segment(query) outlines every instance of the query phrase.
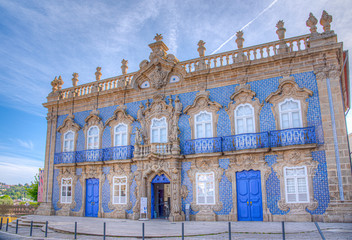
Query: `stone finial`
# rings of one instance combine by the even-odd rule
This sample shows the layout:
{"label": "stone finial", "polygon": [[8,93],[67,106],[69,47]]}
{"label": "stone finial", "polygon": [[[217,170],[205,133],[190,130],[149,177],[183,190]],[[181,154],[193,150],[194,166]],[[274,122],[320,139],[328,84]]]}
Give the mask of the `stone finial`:
{"label": "stone finial", "polygon": [[286,30],[284,27],[284,23],[283,20],[279,20],[277,24],[276,23],[277,30],[276,32],[278,36],[279,40],[283,40],[285,38],[285,34]]}
{"label": "stone finial", "polygon": [[128,65],[128,60],[123,59],[121,62],[122,63],[121,70],[122,68],[122,73],[123,75],[127,74],[128,67],[127,63]]}
{"label": "stone finial", "polygon": [[238,49],[244,48],[243,47],[243,41],[244,43],[243,33],[242,31],[238,31],[236,34],[237,37],[236,42]]}
{"label": "stone finial", "polygon": [[332,21],[332,16],[330,15],[324,10],[321,17],[320,22],[321,25],[323,26],[324,32],[329,32],[330,30],[331,25],[330,24]]}
{"label": "stone finial", "polygon": [[311,34],[315,34],[317,31],[317,26],[316,28],[317,22],[317,18],[316,20],[315,16],[311,13],[310,12],[308,20],[306,22],[306,26],[311,28],[310,29]]}
{"label": "stone finial", "polygon": [[62,88],[62,84],[63,86],[64,82],[61,77],[60,75],[57,82],[58,84],[58,90],[61,90]]}
{"label": "stone finial", "polygon": [[200,40],[197,45],[199,46],[197,50],[199,52],[199,56],[202,57],[206,56],[205,55],[205,53],[206,49],[204,45],[205,45],[205,42],[202,40]]}
{"label": "stone finial", "polygon": [[55,77],[54,79],[51,83],[53,93],[54,91],[55,93],[58,89],[58,80],[56,76]]}
{"label": "stone finial", "polygon": [[155,41],[157,42],[162,40],[163,39],[162,34],[158,34],[158,32],[154,38]]}
{"label": "stone finial", "polygon": [[98,71],[95,72],[96,80],[97,81],[99,81],[100,80],[102,75],[101,71],[101,67],[97,67],[96,70]]}
{"label": "stone finial", "polygon": [[77,73],[73,73],[72,76],[73,76],[72,81],[73,87],[76,87],[79,80],[78,81],[79,74]]}

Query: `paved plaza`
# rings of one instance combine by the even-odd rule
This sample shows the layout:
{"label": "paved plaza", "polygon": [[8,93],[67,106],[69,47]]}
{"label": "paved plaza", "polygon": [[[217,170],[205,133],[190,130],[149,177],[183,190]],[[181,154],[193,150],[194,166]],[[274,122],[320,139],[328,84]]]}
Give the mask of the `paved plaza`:
{"label": "paved plaza", "polygon": [[[106,224],[106,239],[138,239],[142,238],[142,225],[144,222],[145,230],[145,238],[152,239],[181,239],[182,233],[182,222],[171,222],[164,220],[138,221],[119,219],[77,217],[43,216],[30,215],[20,219],[19,222],[18,234],[16,234],[15,222],[9,225],[7,233],[4,223],[0,232],[0,239],[41,239],[45,238],[45,222],[48,221],[48,228],[47,239],[74,239],[75,222],[77,222],[77,239],[103,239],[104,225],[104,221]],[[231,222],[231,239],[282,239],[282,226],[281,222]],[[184,222],[184,229],[185,239],[229,239],[228,226],[228,222]],[[286,239],[322,239],[314,223],[310,222],[286,222],[285,227]],[[318,223],[326,239],[352,239],[352,223]],[[29,237],[30,225],[31,220],[34,226],[32,238]]]}

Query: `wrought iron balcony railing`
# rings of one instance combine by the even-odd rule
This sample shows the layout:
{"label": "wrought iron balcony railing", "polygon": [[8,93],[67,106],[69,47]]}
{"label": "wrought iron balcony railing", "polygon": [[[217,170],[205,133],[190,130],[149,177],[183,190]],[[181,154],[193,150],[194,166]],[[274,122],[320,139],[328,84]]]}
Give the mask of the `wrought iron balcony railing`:
{"label": "wrought iron balcony railing", "polygon": [[64,152],[60,153],[55,153],[54,158],[54,164],[71,163],[75,163],[75,158],[76,152]]}
{"label": "wrought iron balcony railing", "polygon": [[130,145],[126,146],[119,146],[103,149],[103,159],[104,161],[113,160],[118,160],[129,159],[133,158],[133,154],[134,146]]}
{"label": "wrought iron balcony railing", "polygon": [[302,128],[294,128],[281,130],[271,131],[270,134],[270,143],[271,147],[278,147],[294,145],[312,144],[316,143],[316,139],[315,130],[314,126],[310,127]]}
{"label": "wrought iron balcony railing", "polygon": [[235,135],[228,136],[222,137],[222,149],[224,152],[227,151],[235,151],[248,149],[269,148],[269,136],[268,132],[261,132],[259,133],[250,133]]}
{"label": "wrought iron balcony railing", "polygon": [[102,149],[95,149],[72,152],[55,153],[54,158],[54,164],[71,163],[91,162],[100,161],[118,160],[129,159],[133,158],[134,146],[129,145],[127,146],[120,146]]}
{"label": "wrought iron balcony railing", "polygon": [[184,149],[184,154],[187,155],[192,154],[207,153],[211,153],[222,152],[221,139],[221,137],[215,137],[213,138],[205,138],[190,140],[185,142]]}

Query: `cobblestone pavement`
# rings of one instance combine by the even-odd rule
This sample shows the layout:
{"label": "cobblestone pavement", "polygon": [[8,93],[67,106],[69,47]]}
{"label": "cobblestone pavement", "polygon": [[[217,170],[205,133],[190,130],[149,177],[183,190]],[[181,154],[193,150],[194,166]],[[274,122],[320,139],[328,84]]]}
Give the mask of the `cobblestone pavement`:
{"label": "cobblestone pavement", "polygon": [[[4,224],[0,232],[0,239],[10,240],[17,239],[74,239],[74,223],[77,222],[80,233],[76,239],[85,239],[90,240],[103,239],[103,225],[106,221],[106,232],[109,236],[105,239],[133,240],[142,238],[142,221],[137,221],[116,219],[98,218],[62,217],[54,216],[27,216],[27,220],[39,221],[43,222],[48,221],[49,225],[48,237],[45,238],[44,228],[38,227],[33,228],[33,237],[29,237],[30,228],[27,226],[19,226],[18,230],[18,234],[15,234],[16,229],[9,226],[7,233]],[[231,222],[231,239],[282,239],[282,227],[281,222]],[[184,222],[186,238],[186,240],[196,240],[205,239],[216,240],[229,239],[228,226],[228,222]],[[156,240],[168,239],[172,240],[181,239],[181,222],[173,223],[163,220],[161,221],[155,220],[144,222],[147,239]],[[286,239],[322,239],[313,222],[287,222],[285,225]],[[318,223],[326,239],[352,239],[352,223]]]}

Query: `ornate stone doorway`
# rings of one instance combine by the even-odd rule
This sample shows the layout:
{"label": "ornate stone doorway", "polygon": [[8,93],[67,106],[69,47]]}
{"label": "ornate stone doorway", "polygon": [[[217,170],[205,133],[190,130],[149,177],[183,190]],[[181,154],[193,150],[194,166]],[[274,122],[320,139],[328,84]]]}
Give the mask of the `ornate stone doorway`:
{"label": "ornate stone doorway", "polygon": [[160,175],[155,176],[151,183],[151,219],[159,218],[160,219],[166,219],[169,217],[170,213],[171,199],[171,194],[170,181],[163,173],[162,175],[158,176]]}

